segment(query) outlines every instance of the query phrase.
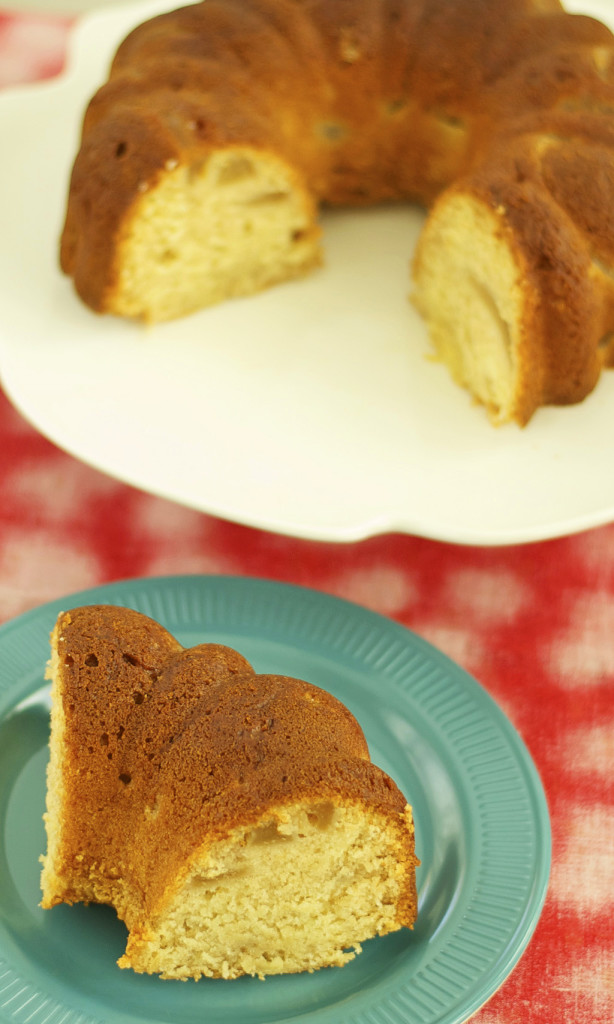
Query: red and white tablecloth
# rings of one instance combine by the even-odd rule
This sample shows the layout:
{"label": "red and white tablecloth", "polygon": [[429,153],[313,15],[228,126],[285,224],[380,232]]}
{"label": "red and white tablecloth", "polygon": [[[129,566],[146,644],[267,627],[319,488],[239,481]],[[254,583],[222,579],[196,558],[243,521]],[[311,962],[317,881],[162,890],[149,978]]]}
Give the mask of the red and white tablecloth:
{"label": "red and white tablecloth", "polygon": [[[437,645],[479,679],[520,731],[541,773],[552,817],[553,861],[550,886],[542,918],[524,956],[505,984],[473,1018],[479,1024],[613,1024],[614,1012],[614,524],[569,538],[509,548],[469,548],[393,534],[346,545],[299,541],[215,519],[120,484],[68,456],[35,432],[0,393],[0,620],[6,620],[45,601],[85,587],[128,577],[183,573],[209,573],[258,576],[304,585],[353,600],[395,619]],[[0,9],[0,86],[51,76],[62,68],[70,19]]]}

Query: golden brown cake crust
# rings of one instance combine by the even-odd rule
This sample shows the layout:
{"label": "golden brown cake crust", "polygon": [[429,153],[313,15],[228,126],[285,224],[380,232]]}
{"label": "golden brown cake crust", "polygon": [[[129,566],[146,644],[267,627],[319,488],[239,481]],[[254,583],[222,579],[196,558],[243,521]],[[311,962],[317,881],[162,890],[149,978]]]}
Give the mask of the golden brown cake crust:
{"label": "golden brown cake crust", "polygon": [[158,623],[132,610],[111,606],[88,606],[60,614],[51,641],[56,654],[54,701],[61,702],[65,719],[61,841],[55,857],[56,892],[44,894],[43,906],[89,899],[112,903],[131,928],[158,911],[185,876],[203,845],[227,837],[234,828],[259,822],[268,807],[294,804],[306,798],[369,807],[393,822],[410,869],[399,905],[399,925],[412,923],[416,912],[413,843],[407,832],[405,799],[389,777],[370,762],[364,735],[351,713],[329,693],[299,680],[273,675],[258,675],[237,651],[213,643],[185,649]]}
{"label": "golden brown cake crust", "polygon": [[[159,16],[137,27],[119,47],[108,81],[93,98],[84,121],[82,146],[74,167],[60,259],[85,301],[100,312],[107,308],[117,282],[117,258],[125,215],[174,163],[191,164],[219,148],[241,144],[272,150],[291,161],[317,199],[333,203],[365,204],[384,199],[409,198],[427,202],[462,173],[500,120],[500,108],[511,107],[514,90],[505,90],[490,107],[483,90],[495,72],[488,55],[515,68],[528,33],[540,62],[559,35],[559,0],[542,0],[538,11],[553,11],[552,33],[541,33],[531,17],[535,6],[530,0],[510,0],[504,5],[489,0],[301,0],[210,0]],[[608,30],[591,21],[584,34],[600,43]],[[488,123],[478,124],[483,112]]]}
{"label": "golden brown cake crust", "polygon": [[[607,27],[594,19],[566,13],[558,0],[210,0],[159,16],[137,27],[119,47],[108,81],[93,98],[85,117],[82,144],[73,169],[60,261],[84,300],[95,310],[157,319],[147,304],[122,301],[122,269],[126,242],[144,199],[176,168],[203,167],[214,153],[242,147],[287,161],[306,210],[317,202],[358,205],[390,199],[411,199],[429,205],[451,188],[505,213],[501,229],[526,272],[527,318],[522,329],[518,394],[506,416],[524,424],[540,404],[578,402],[593,389],[603,366],[614,364],[614,234],[611,223],[614,200],[614,39]],[[319,261],[314,252],[287,274],[305,272]],[[222,295],[244,294],[276,278],[264,280]],[[297,236],[317,233],[313,225],[296,231]],[[220,301],[219,291],[205,301]],[[191,298],[183,311],[196,308]]]}

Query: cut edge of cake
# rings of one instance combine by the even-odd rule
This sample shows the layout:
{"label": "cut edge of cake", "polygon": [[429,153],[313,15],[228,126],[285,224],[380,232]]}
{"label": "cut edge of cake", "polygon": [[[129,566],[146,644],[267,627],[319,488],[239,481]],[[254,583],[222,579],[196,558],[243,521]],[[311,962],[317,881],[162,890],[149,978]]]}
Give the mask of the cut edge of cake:
{"label": "cut edge of cake", "polygon": [[[118,863],[86,848],[90,824],[66,820],[78,807],[79,778],[88,772],[87,754],[75,733],[74,711],[78,698],[78,671],[85,671],[90,701],[98,665],[92,667],[92,620],[96,607],[86,612],[86,644],[71,641],[70,629],[79,629],[76,613],[61,613],[52,634],[52,653],[47,670],[52,696],[50,755],[47,770],[47,800],[44,818],[49,846],[41,859],[42,908],[49,909],[60,903],[91,902],[111,904],[129,929],[127,948],[118,966],[175,979],[292,973],[342,965],[352,960],[365,940],[405,927],[412,928],[417,914],[413,811],[391,779],[366,758],[360,726],[341,704],[309,684],[287,679],[313,694],[308,704],[332,703],[350,724],[357,755],[332,755],[332,774],[326,760],[297,770],[297,785],[289,787],[283,798],[245,791],[236,806],[244,808],[219,827],[202,827],[184,816],[197,839],[181,866],[148,892],[140,871],[125,871],[126,864],[139,859],[144,838],[149,835],[154,847],[172,830],[172,803],[168,788],[151,789],[131,813],[134,830],[124,838]],[[121,620],[153,622],[170,663],[178,657],[169,634],[151,620],[128,609],[104,609],[123,629]],[[131,778],[124,778],[119,800],[130,800]],[[284,679],[246,674],[245,685],[257,687],[257,680]],[[151,847],[149,859],[164,856],[161,849]],[[244,788],[239,778],[230,787]]]}

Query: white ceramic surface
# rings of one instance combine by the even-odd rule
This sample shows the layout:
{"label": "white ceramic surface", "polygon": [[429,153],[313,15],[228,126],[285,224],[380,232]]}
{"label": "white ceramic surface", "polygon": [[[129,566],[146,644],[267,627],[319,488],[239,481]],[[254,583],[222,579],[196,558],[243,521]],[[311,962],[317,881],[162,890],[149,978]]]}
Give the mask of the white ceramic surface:
{"label": "white ceramic surface", "polygon": [[[133,485],[228,519],[302,537],[348,541],[391,529],[455,542],[491,545],[535,540],[569,533],[614,519],[614,493],[610,431],[614,401],[614,373],[605,373],[595,392],[581,406],[540,410],[527,429],[490,427],[485,415],[429,356],[426,331],[409,302],[408,264],[424,214],[411,206],[326,214],[323,218],[327,265],[309,278],[151,329],[92,314],[77,298],[56,263],[68,179],[85,101],[105,75],[111,53],[128,28],[171,3],[108,7],[83,18],[75,32],[68,70],[59,80],[0,94],[0,134],[4,142],[0,173],[0,375],[11,400],[40,431],[75,456]],[[591,9],[614,20],[610,3],[592,2]]]}

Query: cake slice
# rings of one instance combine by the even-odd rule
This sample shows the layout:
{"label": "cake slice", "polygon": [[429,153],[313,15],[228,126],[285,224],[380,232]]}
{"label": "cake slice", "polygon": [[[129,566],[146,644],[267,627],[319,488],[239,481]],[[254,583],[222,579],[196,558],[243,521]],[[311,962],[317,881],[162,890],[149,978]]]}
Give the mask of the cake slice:
{"label": "cake slice", "polygon": [[119,966],[168,978],[261,976],[306,971],[349,962],[367,939],[413,925],[417,913],[413,813],[395,783],[371,762],[362,730],[348,709],[328,692],[295,678],[257,674],[238,652],[218,644],[203,644],[185,650],[159,623],[131,609],[92,605],[60,614],[51,637],[52,714],[45,822],[48,842],[41,878],[43,908],[82,901],[112,904],[130,932]]}
{"label": "cake slice", "polygon": [[[614,295],[605,241],[598,231],[596,209],[599,185],[578,192],[579,167],[588,180],[599,182],[603,172],[603,153],[590,142],[590,124],[583,139],[579,134],[567,142],[535,129],[493,145],[489,160],[446,191],[434,203],[418,243],[413,264],[414,303],[426,322],[435,353],[451,374],[485,408],[495,426],[512,421],[524,427],[540,406],[576,404],[594,389],[604,367],[614,362],[614,336],[607,326]],[[551,183],[552,194],[544,190],[539,181],[566,166],[566,179]],[[586,225],[577,224],[580,208]]]}

